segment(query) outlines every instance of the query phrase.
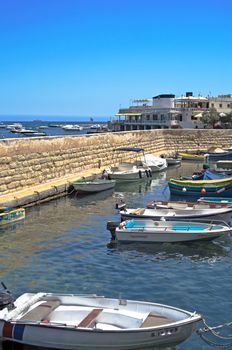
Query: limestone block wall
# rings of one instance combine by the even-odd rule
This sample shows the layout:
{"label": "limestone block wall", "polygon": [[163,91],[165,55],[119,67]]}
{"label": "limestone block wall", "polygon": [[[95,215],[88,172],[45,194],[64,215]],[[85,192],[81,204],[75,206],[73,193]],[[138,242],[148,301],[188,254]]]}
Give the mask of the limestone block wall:
{"label": "limestone block wall", "polygon": [[110,133],[95,135],[71,136],[16,139],[10,139],[0,140],[0,195],[9,193],[30,187],[69,175],[73,174],[77,174],[81,171],[108,166],[114,163],[132,159],[135,154],[127,153],[120,153],[120,156],[115,157],[114,148],[121,147],[140,147],[144,148],[146,153],[150,153],[157,154],[191,150],[206,149],[211,146],[229,147],[232,146],[232,130],[176,130],[165,129],[161,130],[139,131],[117,133]]}

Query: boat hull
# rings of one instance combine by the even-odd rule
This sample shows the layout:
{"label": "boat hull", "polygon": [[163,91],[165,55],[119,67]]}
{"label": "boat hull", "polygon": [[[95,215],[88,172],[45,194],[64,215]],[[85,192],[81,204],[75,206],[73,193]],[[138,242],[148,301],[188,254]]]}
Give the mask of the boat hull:
{"label": "boat hull", "polygon": [[[195,331],[196,327],[194,321],[178,326],[160,327],[160,329],[152,329],[139,332],[135,331],[113,332],[104,332],[83,330],[83,331],[74,329],[70,330],[60,328],[53,328],[44,326],[25,326],[22,340],[10,337],[6,337],[2,340],[9,340],[18,343],[34,346],[57,349],[78,350],[97,350],[95,349],[119,350],[138,349],[157,346],[167,345],[175,345],[180,343],[187,339]],[[12,333],[14,331],[14,327],[12,325]],[[15,332],[21,332],[18,328]],[[11,325],[8,326],[10,329]]]}
{"label": "boat hull", "polygon": [[25,218],[25,209],[21,208],[17,209],[13,209],[6,212],[0,213],[0,226],[12,223],[17,221],[22,220]]}
{"label": "boat hull", "polygon": [[168,183],[171,194],[177,195],[188,196],[193,196],[200,197],[204,194],[208,196],[209,197],[214,197],[218,196],[225,197],[232,197],[232,184],[219,186],[210,186],[206,184],[205,185],[197,186],[192,186],[187,184],[187,183],[182,185],[178,185],[169,181],[169,183]]}
{"label": "boat hull", "polygon": [[138,231],[128,232],[130,231],[125,232],[117,231],[116,229],[116,237],[118,242],[131,243],[139,242],[140,243],[178,243],[185,242],[204,241],[208,241],[213,240],[220,237],[225,234],[222,232],[214,232],[204,233],[174,232],[176,233],[170,232],[144,232]]}
{"label": "boat hull", "polygon": [[77,192],[82,193],[95,193],[108,190],[114,188],[115,186],[116,181],[114,180],[104,180],[106,181],[98,182],[93,182],[89,181],[83,182],[74,182],[73,185],[74,188]]}
{"label": "boat hull", "polygon": [[184,153],[179,153],[180,157],[181,155],[182,160],[190,160],[202,162],[203,161],[207,158],[206,157],[205,155],[192,154]]}

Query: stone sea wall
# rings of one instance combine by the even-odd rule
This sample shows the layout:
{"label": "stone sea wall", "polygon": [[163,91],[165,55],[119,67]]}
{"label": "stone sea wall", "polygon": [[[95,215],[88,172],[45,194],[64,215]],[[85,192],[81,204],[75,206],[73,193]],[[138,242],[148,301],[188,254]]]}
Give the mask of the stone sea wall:
{"label": "stone sea wall", "polygon": [[52,180],[61,178],[71,174],[77,174],[86,170],[99,168],[99,170],[112,164],[113,160],[119,162],[131,159],[134,155],[129,153],[121,154],[117,159],[115,156],[114,148],[121,147],[143,147],[147,153],[159,154],[203,149],[207,149],[212,146],[223,147],[228,147],[232,146],[232,130],[212,130],[207,129],[201,130],[182,129],[178,130],[163,129],[161,130],[138,131],[92,135],[74,136],[13,139],[0,140],[0,196],[34,186],[52,181]]}

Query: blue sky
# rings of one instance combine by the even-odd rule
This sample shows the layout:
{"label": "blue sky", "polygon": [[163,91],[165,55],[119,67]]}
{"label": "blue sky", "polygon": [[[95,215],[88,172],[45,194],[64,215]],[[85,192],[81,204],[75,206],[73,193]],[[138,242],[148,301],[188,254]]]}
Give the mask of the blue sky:
{"label": "blue sky", "polygon": [[0,0],[0,112],[1,118],[12,115],[35,116],[42,116],[56,119],[55,116],[81,116],[92,117],[101,116],[110,117],[117,113],[119,107],[127,107],[135,98],[149,98],[161,93],[183,94],[187,91],[192,91],[197,95],[232,93],[232,47],[231,43],[232,25],[231,17],[232,5],[231,0],[165,0],[161,1],[151,0]]}

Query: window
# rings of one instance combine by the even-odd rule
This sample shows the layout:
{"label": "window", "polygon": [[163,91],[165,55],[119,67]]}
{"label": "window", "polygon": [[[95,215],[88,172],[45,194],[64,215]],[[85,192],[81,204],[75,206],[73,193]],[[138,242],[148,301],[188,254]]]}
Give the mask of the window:
{"label": "window", "polygon": [[211,103],[211,107],[214,107],[214,103]]}
{"label": "window", "polygon": [[153,118],[154,122],[156,120],[158,120],[158,115],[154,114],[153,113]]}
{"label": "window", "polygon": [[222,108],[222,104],[219,104],[219,108]]}
{"label": "window", "polygon": [[150,118],[150,115],[146,115],[146,118],[149,122]]}
{"label": "window", "polygon": [[227,104],[227,108],[230,108],[230,104]]}

